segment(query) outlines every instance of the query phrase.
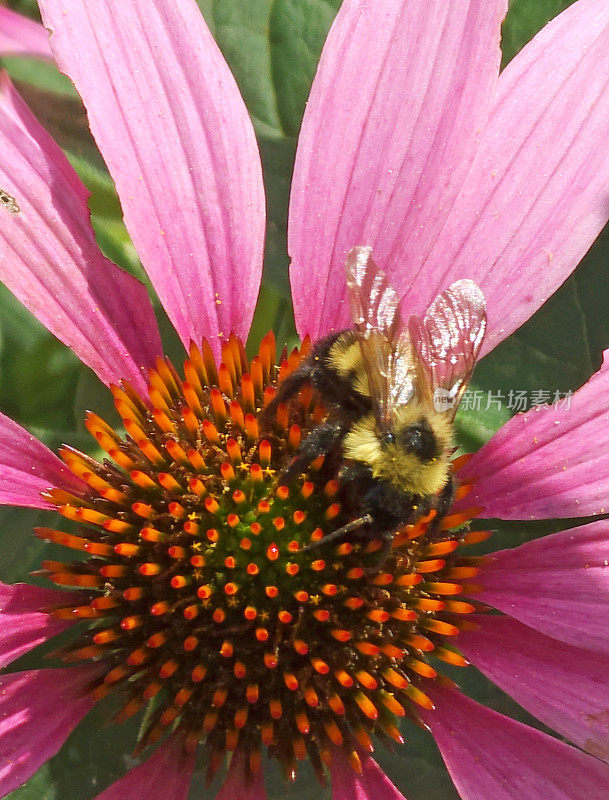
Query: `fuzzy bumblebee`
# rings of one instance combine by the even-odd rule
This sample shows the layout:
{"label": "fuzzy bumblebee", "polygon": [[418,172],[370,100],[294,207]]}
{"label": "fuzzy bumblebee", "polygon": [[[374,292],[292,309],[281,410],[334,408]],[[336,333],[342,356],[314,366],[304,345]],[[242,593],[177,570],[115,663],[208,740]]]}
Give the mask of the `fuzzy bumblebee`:
{"label": "fuzzy bumblebee", "polygon": [[352,512],[353,520],[332,534],[332,540],[357,530],[357,536],[382,537],[386,543],[381,563],[397,530],[435,508],[439,519],[453,500],[454,489],[449,460],[454,449],[453,422],[462,395],[469,381],[486,331],[485,301],[479,287],[468,279],[454,283],[433,301],[424,317],[413,315],[405,325],[401,317],[399,297],[373,259],[370,248],[358,247],[349,252],[345,268],[353,327],[328,336],[318,342],[307,359],[281,386],[267,413],[272,414],[280,403],[289,401],[305,384],[312,384],[329,410],[326,420],[311,430],[281,480],[287,484],[318,456],[331,454],[342,463],[340,470],[342,501]]}

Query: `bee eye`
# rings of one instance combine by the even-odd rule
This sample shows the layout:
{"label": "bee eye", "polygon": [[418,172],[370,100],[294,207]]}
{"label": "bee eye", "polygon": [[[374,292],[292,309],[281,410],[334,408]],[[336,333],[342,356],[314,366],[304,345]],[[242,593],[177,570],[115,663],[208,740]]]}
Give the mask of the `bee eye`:
{"label": "bee eye", "polygon": [[437,456],[437,442],[432,430],[427,423],[423,422],[418,424],[410,426],[399,432],[398,439],[400,446],[406,450],[415,454],[425,461],[429,461]]}
{"label": "bee eye", "polygon": [[391,444],[395,442],[396,437],[395,436],[392,432],[386,432],[383,437],[383,441],[387,444]]}

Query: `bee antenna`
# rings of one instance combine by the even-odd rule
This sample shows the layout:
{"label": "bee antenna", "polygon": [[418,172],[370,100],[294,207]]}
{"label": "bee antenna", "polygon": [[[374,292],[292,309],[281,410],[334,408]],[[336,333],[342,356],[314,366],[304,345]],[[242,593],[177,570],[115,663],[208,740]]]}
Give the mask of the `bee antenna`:
{"label": "bee antenna", "polygon": [[319,546],[333,541],[349,533],[373,522],[372,516],[370,514],[366,514],[350,522],[319,540],[304,547],[300,552],[305,552]]}

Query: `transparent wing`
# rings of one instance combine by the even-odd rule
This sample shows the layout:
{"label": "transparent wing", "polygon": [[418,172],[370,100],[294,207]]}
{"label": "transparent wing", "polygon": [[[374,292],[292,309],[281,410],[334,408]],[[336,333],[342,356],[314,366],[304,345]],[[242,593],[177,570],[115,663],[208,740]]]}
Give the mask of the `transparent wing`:
{"label": "transparent wing", "polygon": [[426,394],[437,410],[445,410],[454,417],[461,397],[470,379],[486,330],[486,311],[484,297],[477,285],[469,280],[459,280],[439,295],[430,306],[424,318],[414,316],[410,318],[408,328],[417,374],[417,389],[422,393]]}
{"label": "transparent wing", "polygon": [[399,308],[399,299],[396,292],[390,285],[385,274],[378,266],[372,257],[372,249],[368,247],[355,247],[348,253],[345,267],[348,295],[354,328],[359,335],[359,342],[375,412],[381,424],[389,421],[392,407],[396,404],[408,402],[414,394],[415,380],[415,370],[407,331],[403,331]]}
{"label": "transparent wing", "polygon": [[396,292],[390,285],[385,274],[378,266],[372,256],[372,247],[355,247],[349,251],[345,265],[346,280],[352,319],[355,329],[365,337],[371,334],[382,333],[389,341],[392,337],[392,333],[399,321],[399,299]]}

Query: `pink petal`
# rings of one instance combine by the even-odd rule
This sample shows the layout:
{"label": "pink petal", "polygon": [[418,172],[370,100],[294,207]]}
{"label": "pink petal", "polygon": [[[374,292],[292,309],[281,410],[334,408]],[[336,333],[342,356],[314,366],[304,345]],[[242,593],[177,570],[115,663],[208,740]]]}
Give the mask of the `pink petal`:
{"label": "pink petal", "polygon": [[479,625],[478,630],[461,632],[458,647],[470,661],[504,691],[537,718],[575,744],[603,760],[609,760],[609,683],[607,679],[608,663],[607,656],[565,644],[538,632],[509,617],[489,616],[479,616],[469,619]]}
{"label": "pink petal", "polygon": [[189,791],[195,764],[195,754],[184,754],[183,745],[183,737],[178,733],[171,736],[142,764],[130,770],[125,776],[114,783],[94,799],[97,800],[169,800],[186,800]]}
{"label": "pink petal", "polygon": [[168,314],[185,344],[208,336],[215,345],[232,331],[245,338],[248,332],[261,277],[264,230],[264,197],[261,166],[253,129],[234,80],[201,15],[194,0],[106,0],[96,3],[94,14],[87,0],[40,0],[44,23],[53,30],[50,43],[60,68],[72,78],[88,110],[92,132],[114,178],[128,228],[143,263]]}
{"label": "pink petal", "polygon": [[581,648],[609,654],[609,533],[609,521],[603,520],[534,540],[516,548],[495,553],[491,562],[482,568],[475,581],[484,588],[475,597],[549,636]]}
{"label": "pink petal", "polygon": [[0,675],[0,798],[4,796],[23,783],[46,761],[57,753],[71,732],[95,703],[91,695],[86,694],[86,688],[96,674],[95,668],[88,666],[74,668],[37,670],[4,675]]}
{"label": "pink petal", "polygon": [[223,784],[219,792],[216,797],[216,800],[266,800],[267,796],[264,783],[263,774],[261,769],[257,770],[252,776],[250,781],[246,780],[246,763],[245,758],[242,753],[236,751],[233,756]]}
{"label": "pink petal", "polygon": [[27,652],[60,633],[70,626],[71,622],[58,620],[40,610],[69,603],[74,599],[74,594],[22,584],[9,585],[0,583],[0,668],[3,668]]}
{"label": "pink petal", "polygon": [[484,707],[452,689],[439,688],[430,693],[437,707],[434,712],[425,712],[424,717],[431,730],[462,800],[584,800],[605,800],[609,794],[609,766],[547,735]]}
{"label": "pink petal", "polygon": [[48,59],[52,59],[47,33],[42,25],[5,7],[0,7],[0,56],[20,55]]}
{"label": "pink petal", "polygon": [[500,24],[508,5],[504,0],[427,0],[423,3],[406,0],[375,0],[366,3],[345,0],[327,39],[306,110],[298,146],[290,206],[289,239],[292,290],[298,331],[316,336],[350,324],[342,267],[348,250],[357,245],[372,245],[377,261],[398,287],[419,267],[435,241],[465,177],[489,111],[499,69]]}
{"label": "pink petal", "polygon": [[561,406],[539,407],[532,411],[516,415],[479,451],[459,474],[459,480],[466,481],[475,479],[474,490],[466,497],[468,507],[483,506],[485,516],[506,519],[530,519],[595,515],[609,511],[607,488],[609,484],[609,427],[607,423],[609,388],[609,362],[607,359],[597,374]]}
{"label": "pink petal", "polygon": [[151,364],[161,350],[159,335],[151,306],[144,286],[100,255],[90,223],[87,205],[88,193],[60,149],[36,120],[5,75],[0,80],[0,186],[3,191],[0,207],[0,279],[49,330],[72,349],[106,383],[129,379],[140,390],[145,389],[140,367]]}
{"label": "pink petal", "polygon": [[362,775],[356,773],[340,748],[333,748],[331,769],[332,795],[333,800],[405,800],[404,796],[399,792],[376,762],[368,756],[362,755]]}
{"label": "pink petal", "polygon": [[442,289],[458,278],[471,278],[483,288],[487,303],[490,330],[482,350],[486,353],[531,316],[575,268],[609,218],[609,146],[606,139],[609,122],[609,4],[604,0],[579,0],[546,26],[501,74],[493,110],[473,164],[444,229],[426,261],[407,270],[403,286],[407,290],[406,306],[424,307]]}
{"label": "pink petal", "polygon": [[52,507],[39,495],[42,491],[54,487],[65,489],[66,491],[80,493],[85,487],[55,455],[31,434],[8,417],[0,413],[0,504],[41,508]]}

